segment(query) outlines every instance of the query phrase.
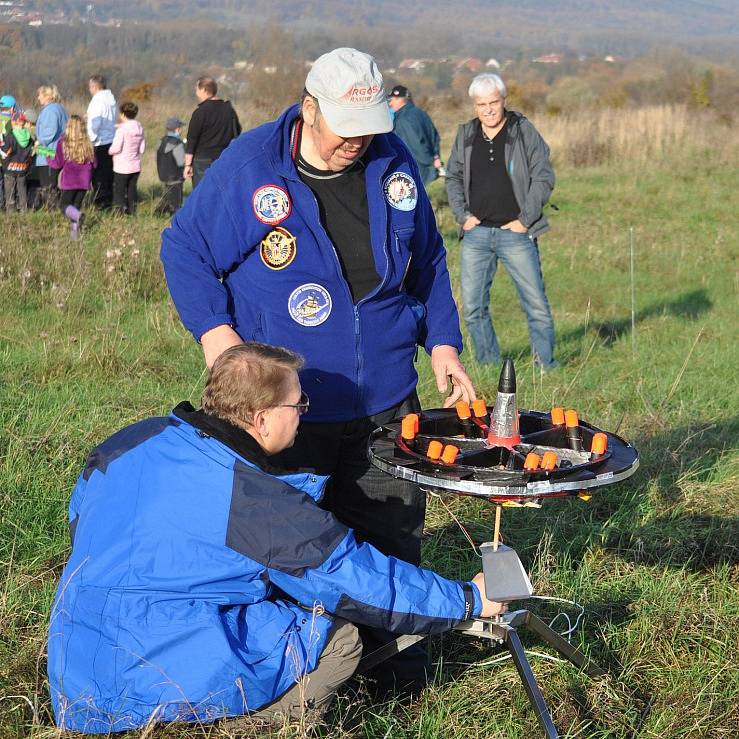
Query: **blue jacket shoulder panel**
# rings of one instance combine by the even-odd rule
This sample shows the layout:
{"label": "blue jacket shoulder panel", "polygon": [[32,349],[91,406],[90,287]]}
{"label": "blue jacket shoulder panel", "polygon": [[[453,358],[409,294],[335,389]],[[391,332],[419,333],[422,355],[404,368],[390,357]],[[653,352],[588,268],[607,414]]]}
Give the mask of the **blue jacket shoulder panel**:
{"label": "blue jacket shoulder panel", "polygon": [[320,567],[346,536],[348,531],[332,514],[319,508],[311,497],[279,478],[271,477],[237,460],[234,466],[233,488],[225,545],[267,567],[300,577],[306,569]]}
{"label": "blue jacket shoulder panel", "polygon": [[180,422],[174,417],[157,417],[144,420],[120,430],[97,447],[89,454],[82,474],[83,480],[88,480],[94,471],[106,472],[108,465],[122,455],[160,433],[169,426],[178,426]]}

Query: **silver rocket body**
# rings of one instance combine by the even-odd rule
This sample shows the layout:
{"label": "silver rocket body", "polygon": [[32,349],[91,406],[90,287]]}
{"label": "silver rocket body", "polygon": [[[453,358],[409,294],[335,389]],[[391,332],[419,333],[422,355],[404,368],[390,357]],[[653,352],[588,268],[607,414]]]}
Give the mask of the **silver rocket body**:
{"label": "silver rocket body", "polygon": [[514,438],[519,436],[519,422],[516,398],[516,393],[508,393],[498,392],[493,410],[491,415],[490,428],[491,435],[501,439]]}

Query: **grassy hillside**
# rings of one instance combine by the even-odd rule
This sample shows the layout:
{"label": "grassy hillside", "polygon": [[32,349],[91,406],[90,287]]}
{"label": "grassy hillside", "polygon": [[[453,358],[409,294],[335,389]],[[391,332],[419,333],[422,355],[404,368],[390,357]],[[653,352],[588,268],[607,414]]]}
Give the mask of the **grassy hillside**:
{"label": "grassy hillside", "polygon": [[[685,127],[666,114],[667,145],[645,156],[613,134],[607,154],[581,160],[567,156],[568,136],[541,122],[559,164],[552,232],[541,240],[543,267],[557,327],[559,369],[542,376],[531,366],[525,322],[506,274],[498,273],[492,303],[502,349],[517,361],[520,406],[547,410],[553,403],[576,407],[584,418],[631,439],[641,453],[642,468],[631,481],[596,494],[591,501],[553,501],[536,510],[511,510],[504,513],[503,531],[528,568],[538,593],[577,601],[587,609],[573,639],[610,670],[608,677],[591,682],[570,666],[532,655],[532,664],[560,730],[570,737],[731,737],[739,724],[738,644],[739,446],[738,214],[732,203],[739,184],[739,149],[728,128]],[[158,260],[159,234],[166,221],[152,216],[154,194],[151,176],[145,178],[141,216],[127,221],[90,212],[83,240],[72,244],[60,214],[0,215],[0,572],[0,737],[54,737],[45,676],[45,630],[54,590],[69,548],[65,514],[69,493],[89,448],[126,423],[166,411],[183,398],[197,402],[204,378],[200,353],[169,303]],[[511,661],[495,662],[489,647],[452,634],[431,641],[438,672],[434,683],[415,704],[375,703],[362,691],[346,690],[326,725],[298,724],[268,728],[245,723],[196,728],[146,729],[139,737],[329,736],[530,738],[541,735]],[[470,577],[480,563],[451,516],[459,518],[477,543],[490,538],[492,509],[472,500],[430,498],[424,562],[450,577]],[[431,187],[456,289],[459,248],[440,182]],[[440,405],[425,357],[419,357],[420,391],[425,406]],[[636,252],[636,333],[631,336],[629,250],[631,228]],[[464,357],[482,396],[492,397],[496,376]],[[612,114],[609,131],[629,130],[634,113]],[[534,603],[532,607],[549,621],[560,611],[556,604]],[[533,638],[524,645],[535,652],[553,654]],[[444,123],[446,152],[454,125]],[[564,617],[553,624],[564,631]]]}

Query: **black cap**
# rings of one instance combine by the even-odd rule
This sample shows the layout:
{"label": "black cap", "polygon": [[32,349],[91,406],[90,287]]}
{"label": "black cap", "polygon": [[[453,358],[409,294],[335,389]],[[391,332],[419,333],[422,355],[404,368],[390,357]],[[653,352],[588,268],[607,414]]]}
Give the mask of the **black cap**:
{"label": "black cap", "polygon": [[409,89],[402,85],[396,85],[391,90],[388,95],[389,97],[406,98],[410,98],[411,96]]}
{"label": "black cap", "polygon": [[514,365],[511,359],[505,359],[500,374],[498,386],[498,391],[504,393],[516,393],[516,378]]}

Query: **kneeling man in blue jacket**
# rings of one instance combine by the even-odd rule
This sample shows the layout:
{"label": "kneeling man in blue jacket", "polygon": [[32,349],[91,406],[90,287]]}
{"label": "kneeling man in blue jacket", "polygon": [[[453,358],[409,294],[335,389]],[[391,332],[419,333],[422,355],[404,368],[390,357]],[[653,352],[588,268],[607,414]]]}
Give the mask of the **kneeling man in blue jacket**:
{"label": "kneeling man in blue jacket", "polygon": [[291,446],[310,400],[301,390],[297,372],[303,362],[298,355],[278,347],[248,342],[225,351],[213,365],[199,411],[184,401],[167,417],[150,418],[122,429],[92,451],[73,491],[68,516],[73,549],[62,576],[52,611],[48,647],[49,680],[57,725],[92,734],[134,729],[153,721],[211,722],[219,718],[246,714],[295,716],[306,707],[326,707],[339,685],[352,675],[362,654],[355,622],[399,633],[439,633],[472,616],[493,616],[505,607],[486,599],[481,573],[470,582],[455,582],[382,553],[367,543],[358,543],[352,531],[318,505],[327,479],[311,473],[286,473],[272,466],[270,456]]}

